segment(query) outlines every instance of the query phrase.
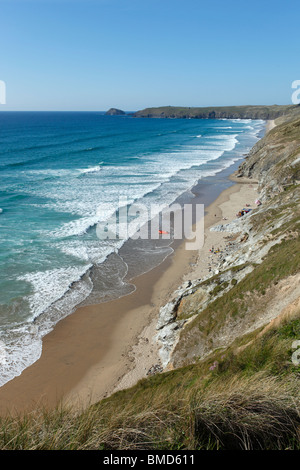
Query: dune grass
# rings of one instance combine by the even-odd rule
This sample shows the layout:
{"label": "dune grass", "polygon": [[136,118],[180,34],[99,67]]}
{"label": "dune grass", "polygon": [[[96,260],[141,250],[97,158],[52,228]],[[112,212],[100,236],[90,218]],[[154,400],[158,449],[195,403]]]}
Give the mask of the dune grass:
{"label": "dune grass", "polygon": [[204,361],[142,380],[134,387],[121,391],[81,412],[64,407],[58,407],[54,410],[39,410],[25,416],[0,418],[0,449],[63,450],[113,450],[162,449],[166,450],[193,449],[299,449],[300,410],[299,383],[300,368],[291,363],[291,346],[300,329],[300,313],[296,312],[292,320],[286,321],[260,336],[260,330],[237,340],[225,350],[216,352]]}

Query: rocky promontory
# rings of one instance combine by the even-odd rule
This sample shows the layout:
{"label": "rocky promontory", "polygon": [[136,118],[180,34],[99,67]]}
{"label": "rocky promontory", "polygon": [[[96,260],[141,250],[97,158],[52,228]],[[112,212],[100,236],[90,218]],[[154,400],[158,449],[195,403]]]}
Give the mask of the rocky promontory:
{"label": "rocky promontory", "polygon": [[110,116],[121,115],[125,115],[126,113],[122,110],[115,108],[110,108],[106,113],[106,115],[112,115]]}

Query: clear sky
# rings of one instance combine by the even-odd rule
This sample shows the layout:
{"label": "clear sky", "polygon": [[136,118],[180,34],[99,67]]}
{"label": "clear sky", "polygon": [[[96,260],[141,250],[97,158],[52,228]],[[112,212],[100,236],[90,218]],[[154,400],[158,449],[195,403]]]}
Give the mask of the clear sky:
{"label": "clear sky", "polygon": [[291,104],[292,82],[300,78],[300,30],[299,26],[300,2],[287,0],[117,0],[0,0],[0,79],[6,83],[6,105],[0,105],[0,110],[104,110],[113,107],[131,111],[150,106],[170,105],[179,106],[207,106],[253,104]]}

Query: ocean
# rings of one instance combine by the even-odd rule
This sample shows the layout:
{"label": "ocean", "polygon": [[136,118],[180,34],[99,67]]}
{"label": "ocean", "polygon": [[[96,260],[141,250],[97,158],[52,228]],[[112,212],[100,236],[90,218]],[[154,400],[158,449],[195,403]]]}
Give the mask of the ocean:
{"label": "ocean", "polygon": [[139,203],[148,208],[172,203],[181,195],[192,190],[199,180],[211,179],[243,158],[265,130],[265,122],[260,120],[145,119],[131,116],[108,116],[100,112],[0,112],[0,367],[0,386],[12,379],[37,360],[42,353],[42,338],[53,329],[56,323],[81,305],[107,301],[134,292],[135,285],[127,280],[151,269],[172,253],[172,240],[131,242],[124,239],[99,239],[96,226],[107,221],[123,205]]}

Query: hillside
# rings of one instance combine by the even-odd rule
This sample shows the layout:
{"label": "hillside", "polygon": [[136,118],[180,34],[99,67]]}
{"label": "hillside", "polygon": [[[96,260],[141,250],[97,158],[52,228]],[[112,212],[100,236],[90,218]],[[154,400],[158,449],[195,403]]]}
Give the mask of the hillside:
{"label": "hillside", "polygon": [[[256,182],[261,204],[247,214],[229,223],[215,225],[211,230],[221,235],[231,249],[218,257],[218,270],[201,279],[192,279],[174,294],[172,311],[164,325],[161,308],[159,318],[162,334],[161,349],[168,348],[163,372],[153,374],[133,387],[119,392],[79,413],[64,408],[48,412],[41,411],[21,419],[7,418],[1,419],[0,448],[5,449],[195,449],[299,449],[300,409],[299,387],[300,369],[300,244],[299,240],[300,200],[300,120],[297,107],[289,107],[292,112],[276,120],[276,127],[254,146],[235,175],[237,181]],[[273,118],[278,111],[273,108],[268,111],[268,118]]]}
{"label": "hillside", "polygon": [[181,107],[169,106],[152,108],[148,108],[135,112],[133,117],[154,118],[182,118],[205,119],[221,119],[225,118],[232,119],[253,119],[272,120],[282,116],[289,115],[292,119],[294,115],[300,115],[300,105],[273,105],[271,106],[240,106],[218,107]]}
{"label": "hillside", "polygon": [[111,108],[104,114],[108,115],[113,116],[125,115],[126,113],[122,110],[115,108]]}

